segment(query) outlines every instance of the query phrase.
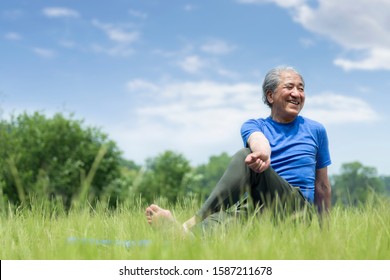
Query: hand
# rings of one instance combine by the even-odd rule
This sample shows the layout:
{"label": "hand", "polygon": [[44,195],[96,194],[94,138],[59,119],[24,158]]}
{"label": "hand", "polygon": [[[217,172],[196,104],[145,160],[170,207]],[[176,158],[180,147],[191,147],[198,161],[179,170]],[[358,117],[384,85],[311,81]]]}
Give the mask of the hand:
{"label": "hand", "polygon": [[260,152],[253,152],[246,157],[245,162],[254,172],[261,173],[268,169],[270,165],[270,156],[262,153]]}

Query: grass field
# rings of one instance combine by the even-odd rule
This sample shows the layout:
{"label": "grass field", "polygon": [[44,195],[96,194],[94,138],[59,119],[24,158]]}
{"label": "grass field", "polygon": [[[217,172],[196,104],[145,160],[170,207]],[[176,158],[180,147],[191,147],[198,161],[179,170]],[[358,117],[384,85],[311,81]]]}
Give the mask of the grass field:
{"label": "grass field", "polygon": [[[310,222],[299,222],[289,219],[276,223],[271,216],[267,214],[225,227],[196,238],[180,239],[174,234],[157,232],[147,224],[144,215],[145,204],[135,201],[109,211],[103,204],[93,207],[85,207],[65,213],[61,207],[46,203],[35,203],[31,209],[10,209],[0,214],[0,260],[119,260],[123,259],[144,260],[174,259],[189,260],[241,260],[256,259],[279,260],[377,260],[390,259],[390,200],[382,200],[357,208],[348,208],[334,207],[325,226],[320,227],[316,217]],[[173,211],[179,222],[191,217],[199,205],[193,201],[183,201],[180,205],[174,206]]]}

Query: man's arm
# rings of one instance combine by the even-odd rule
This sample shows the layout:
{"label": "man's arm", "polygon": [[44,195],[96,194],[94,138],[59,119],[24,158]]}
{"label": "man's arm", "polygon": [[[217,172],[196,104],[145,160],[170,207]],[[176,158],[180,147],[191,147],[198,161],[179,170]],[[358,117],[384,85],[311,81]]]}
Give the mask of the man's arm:
{"label": "man's arm", "polygon": [[254,172],[260,173],[264,171],[269,168],[271,162],[270,158],[271,154],[271,148],[268,140],[263,133],[259,132],[254,132],[249,136],[247,143],[252,153],[246,157],[245,162]]}
{"label": "man's arm", "polygon": [[328,172],[327,167],[323,167],[325,168],[317,169],[316,172],[315,189],[314,202],[320,214],[329,212],[331,207],[331,187],[330,182],[328,176]]}

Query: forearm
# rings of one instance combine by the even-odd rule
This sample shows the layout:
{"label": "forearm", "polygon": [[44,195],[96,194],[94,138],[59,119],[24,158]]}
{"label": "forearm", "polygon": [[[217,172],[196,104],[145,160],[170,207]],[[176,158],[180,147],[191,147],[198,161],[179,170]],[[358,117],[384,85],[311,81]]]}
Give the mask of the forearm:
{"label": "forearm", "polygon": [[268,140],[264,135],[263,133],[259,132],[255,132],[251,134],[248,140],[248,145],[252,152],[257,153],[259,153],[270,156],[271,152],[271,148]]}
{"label": "forearm", "polygon": [[255,132],[250,135],[247,144],[251,150],[251,154],[246,157],[245,162],[253,171],[257,173],[261,173],[268,169],[270,165],[271,161],[271,148],[268,140],[263,133],[259,132]]}
{"label": "forearm", "polygon": [[331,189],[330,184],[316,184],[314,202],[316,206],[318,211],[320,214],[329,212],[331,208]]}
{"label": "forearm", "polygon": [[331,187],[328,176],[327,170],[326,166],[325,168],[319,169],[316,170],[315,192],[314,201],[315,204],[319,213],[326,213],[330,211],[331,205]]}

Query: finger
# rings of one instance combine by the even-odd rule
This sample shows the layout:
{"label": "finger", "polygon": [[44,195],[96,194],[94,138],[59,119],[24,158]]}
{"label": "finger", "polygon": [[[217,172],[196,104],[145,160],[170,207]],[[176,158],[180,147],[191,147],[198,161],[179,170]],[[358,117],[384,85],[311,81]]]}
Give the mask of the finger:
{"label": "finger", "polygon": [[253,164],[256,160],[256,158],[254,158],[252,154],[249,154],[245,159],[245,163],[249,165],[249,164]]}
{"label": "finger", "polygon": [[259,163],[258,172],[261,173],[263,171],[264,163],[262,160],[260,164]]}
{"label": "finger", "polygon": [[260,165],[258,161],[252,163],[250,163],[249,166],[251,169],[256,170],[260,167]]}
{"label": "finger", "polygon": [[258,168],[260,168],[262,166],[263,162],[261,159],[257,159],[256,162],[257,169]]}
{"label": "finger", "polygon": [[261,173],[268,169],[270,165],[268,161],[267,161],[263,163],[260,169],[260,173]]}
{"label": "finger", "polygon": [[263,162],[262,161],[258,161],[248,166],[255,172],[258,173],[260,173],[261,167]]}

